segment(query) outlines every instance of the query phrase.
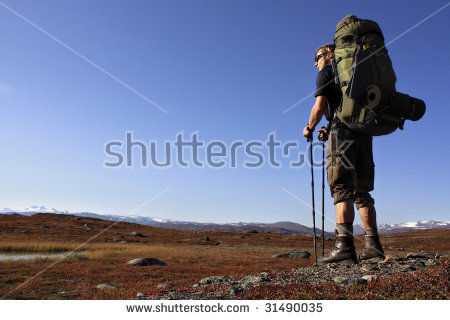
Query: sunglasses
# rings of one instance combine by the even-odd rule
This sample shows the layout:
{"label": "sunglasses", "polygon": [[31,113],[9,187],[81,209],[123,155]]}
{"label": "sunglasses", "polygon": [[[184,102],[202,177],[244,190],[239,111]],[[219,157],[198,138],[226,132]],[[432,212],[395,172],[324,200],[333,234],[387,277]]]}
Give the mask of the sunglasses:
{"label": "sunglasses", "polygon": [[316,63],[317,62],[319,61],[321,57],[325,56],[329,53],[324,53],[320,54],[316,56],[315,57],[314,59]]}

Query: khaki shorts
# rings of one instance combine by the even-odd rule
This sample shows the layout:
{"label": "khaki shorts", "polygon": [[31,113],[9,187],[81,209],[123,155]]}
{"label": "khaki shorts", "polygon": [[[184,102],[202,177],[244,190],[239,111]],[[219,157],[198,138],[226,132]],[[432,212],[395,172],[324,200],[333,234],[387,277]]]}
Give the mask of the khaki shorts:
{"label": "khaki shorts", "polygon": [[369,192],[374,189],[374,166],[372,148],[372,137],[357,133],[349,129],[344,124],[339,124],[331,129],[328,141],[327,152],[327,169],[328,183],[330,187],[331,195],[334,199],[334,204],[344,201],[348,199],[352,199],[358,209],[375,203]]}

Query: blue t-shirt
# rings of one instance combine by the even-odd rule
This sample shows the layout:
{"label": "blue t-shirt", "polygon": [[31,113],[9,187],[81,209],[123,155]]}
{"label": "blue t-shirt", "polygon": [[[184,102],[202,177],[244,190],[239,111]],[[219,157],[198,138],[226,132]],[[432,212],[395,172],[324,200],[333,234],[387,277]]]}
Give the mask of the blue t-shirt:
{"label": "blue t-shirt", "polygon": [[320,96],[326,96],[328,105],[327,111],[325,112],[325,116],[328,121],[332,121],[336,108],[340,105],[342,96],[342,92],[339,85],[335,83],[333,71],[331,65],[327,63],[323,69],[319,71],[316,80],[316,86],[315,97]]}

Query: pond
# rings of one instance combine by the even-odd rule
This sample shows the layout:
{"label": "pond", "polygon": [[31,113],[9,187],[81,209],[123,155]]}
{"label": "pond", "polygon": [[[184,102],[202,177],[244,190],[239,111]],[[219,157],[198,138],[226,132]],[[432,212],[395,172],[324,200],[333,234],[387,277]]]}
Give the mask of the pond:
{"label": "pond", "polygon": [[57,258],[66,256],[69,253],[35,253],[13,252],[0,252],[0,261],[11,260],[29,260],[39,258]]}

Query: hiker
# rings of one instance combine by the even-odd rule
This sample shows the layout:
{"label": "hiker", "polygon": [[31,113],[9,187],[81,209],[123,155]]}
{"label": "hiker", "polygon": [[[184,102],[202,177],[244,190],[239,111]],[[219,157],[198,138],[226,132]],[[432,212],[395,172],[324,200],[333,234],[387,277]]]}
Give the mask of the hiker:
{"label": "hiker", "polygon": [[[331,195],[334,199],[336,219],[336,235],[335,246],[327,256],[323,256],[318,259],[319,264],[335,263],[354,264],[368,259],[375,260],[384,259],[384,253],[378,236],[374,200],[369,193],[374,189],[374,167],[372,151],[372,136],[359,133],[350,129],[341,121],[336,116],[335,112],[341,103],[342,93],[339,84],[335,84],[333,70],[330,62],[334,55],[335,44],[326,44],[316,49],[315,64],[319,71],[316,81],[315,102],[312,108],[309,121],[303,131],[303,137],[312,138],[312,134],[324,115],[329,122],[328,128],[317,130],[320,139],[328,140],[326,155],[327,169],[327,179],[331,191]],[[363,249],[358,258],[355,250],[353,233],[354,211],[354,204],[359,211],[365,232]]]}

